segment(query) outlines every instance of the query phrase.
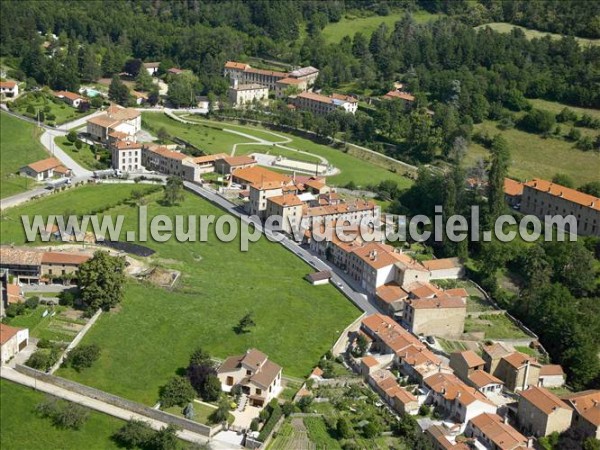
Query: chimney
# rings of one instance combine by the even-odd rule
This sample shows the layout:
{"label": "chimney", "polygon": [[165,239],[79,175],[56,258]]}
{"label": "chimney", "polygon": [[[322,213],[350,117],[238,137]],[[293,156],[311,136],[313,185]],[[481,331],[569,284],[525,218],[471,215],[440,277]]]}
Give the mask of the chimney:
{"label": "chimney", "polygon": [[507,425],[509,424],[508,418],[508,414],[504,416],[503,419],[504,424],[508,424]]}

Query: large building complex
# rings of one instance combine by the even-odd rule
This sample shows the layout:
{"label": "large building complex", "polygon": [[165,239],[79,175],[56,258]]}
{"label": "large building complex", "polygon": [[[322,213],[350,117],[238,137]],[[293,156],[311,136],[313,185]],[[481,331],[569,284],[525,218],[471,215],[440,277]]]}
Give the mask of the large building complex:
{"label": "large building complex", "polygon": [[293,104],[298,109],[308,111],[315,115],[324,115],[332,112],[338,110],[353,114],[357,111],[358,105],[358,100],[354,97],[338,94],[334,94],[327,96],[310,92],[303,92],[295,97]]}
{"label": "large building complex", "polygon": [[109,139],[109,134],[116,131],[121,133],[134,139],[135,135],[141,130],[141,113],[135,109],[129,108],[125,108],[115,104],[111,104],[107,109],[105,113],[92,117],[87,120],[87,132],[91,138],[106,144]]}

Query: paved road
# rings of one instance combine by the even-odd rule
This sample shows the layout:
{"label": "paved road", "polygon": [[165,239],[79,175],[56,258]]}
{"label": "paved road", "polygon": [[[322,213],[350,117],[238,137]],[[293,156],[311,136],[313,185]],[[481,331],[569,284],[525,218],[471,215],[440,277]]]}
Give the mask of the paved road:
{"label": "paved road", "polygon": [[[168,424],[109,404],[65,389],[42,381],[37,380],[6,366],[2,366],[0,373],[1,377],[6,379],[70,401],[123,420],[132,420],[130,419],[142,420],[148,423],[152,428],[157,430],[167,426]],[[189,442],[203,444],[209,442],[208,438],[202,435],[186,430],[181,430],[177,432],[179,438]],[[240,446],[230,445],[220,442],[216,442],[211,438],[211,448],[216,450],[235,449],[241,448]]]}
{"label": "paved road", "polygon": [[201,187],[193,183],[185,181],[184,184],[187,189],[199,195],[209,201],[218,205],[229,213],[240,218],[243,223],[248,224],[252,223],[255,227],[273,240],[279,241],[285,248],[294,253],[303,260],[317,270],[329,270],[332,274],[331,283],[355,304],[359,309],[368,314],[373,314],[379,312],[375,305],[370,302],[367,296],[353,289],[344,278],[344,274],[336,266],[331,266],[317,257],[284,234],[264,228],[260,222],[251,220],[249,216],[240,212],[236,206],[219,195],[214,191]]}

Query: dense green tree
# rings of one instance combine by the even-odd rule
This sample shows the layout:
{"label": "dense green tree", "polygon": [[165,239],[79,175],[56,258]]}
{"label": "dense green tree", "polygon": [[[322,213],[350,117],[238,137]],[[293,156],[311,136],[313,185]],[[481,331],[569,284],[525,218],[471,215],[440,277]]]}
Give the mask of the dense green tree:
{"label": "dense green tree", "polygon": [[154,431],[148,423],[140,420],[132,419],[120,428],[113,436],[116,441],[122,446],[129,449],[138,448],[144,448],[150,440],[154,433]]}
{"label": "dense green tree", "polygon": [[566,187],[573,188],[575,187],[575,183],[573,179],[569,175],[562,173],[557,173],[553,176],[552,181],[554,183],[559,184]]}
{"label": "dense green tree", "polygon": [[136,82],[135,86],[137,90],[144,91],[150,91],[153,86],[152,78],[150,74],[145,70],[140,70],[136,78]]}
{"label": "dense green tree", "polygon": [[125,261],[124,257],[114,257],[103,251],[96,251],[91,259],[80,265],[77,275],[81,292],[81,299],[86,305],[94,310],[100,308],[107,310],[115,306],[122,300],[123,292]]}
{"label": "dense green tree", "polygon": [[96,344],[90,344],[86,345],[80,345],[73,349],[68,355],[67,360],[67,364],[69,365],[77,371],[81,371],[82,369],[91,367],[95,361],[99,359],[101,351],[100,347]]}
{"label": "dense green tree", "polygon": [[166,205],[171,206],[178,204],[178,202],[182,201],[184,197],[183,192],[183,181],[180,177],[174,176],[169,176],[165,186],[163,200]]}
{"label": "dense green tree", "polygon": [[109,99],[123,106],[127,106],[130,102],[130,96],[128,87],[121,81],[119,76],[115,74],[112,78],[109,88],[108,95]]}
{"label": "dense green tree", "polygon": [[196,395],[197,394],[187,378],[176,376],[168,381],[160,390],[160,401],[162,407],[167,408],[177,405],[183,407],[189,402],[193,400]]}
{"label": "dense green tree", "polygon": [[504,189],[504,180],[508,173],[508,169],[510,160],[510,155],[507,142],[502,136],[498,135],[493,139],[491,150],[491,155],[492,161],[489,176],[488,203],[488,226],[492,226],[500,214],[505,210]]}

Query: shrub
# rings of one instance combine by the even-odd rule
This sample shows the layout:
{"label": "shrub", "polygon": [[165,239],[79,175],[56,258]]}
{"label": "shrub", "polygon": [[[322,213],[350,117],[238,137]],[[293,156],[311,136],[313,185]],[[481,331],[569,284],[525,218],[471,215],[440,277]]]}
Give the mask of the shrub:
{"label": "shrub", "polygon": [[93,364],[100,356],[101,348],[96,344],[91,344],[89,345],[81,345],[72,350],[69,354],[67,359],[67,363],[78,372],[85,368],[90,368]]}
{"label": "shrub", "polygon": [[283,414],[281,409],[276,402],[273,406],[270,402],[269,406],[271,407],[271,413],[269,418],[263,427],[258,437],[258,441],[264,442],[268,437],[271,432]]}
{"label": "shrub", "polygon": [[22,315],[25,311],[26,307],[24,303],[14,303],[16,304],[11,304],[6,308],[5,312],[8,318],[9,317],[15,317],[19,315]]}
{"label": "shrub", "polygon": [[292,413],[295,411],[296,407],[291,401],[286,401],[283,405],[282,407],[282,411],[285,416],[286,417],[287,417]]}
{"label": "shrub", "polygon": [[75,295],[72,291],[66,290],[60,293],[58,297],[59,299],[59,304],[62,306],[66,306],[70,307],[74,305],[75,299]]}
{"label": "shrub", "polygon": [[192,400],[196,394],[194,389],[187,378],[177,376],[170,379],[168,383],[161,388],[160,397],[161,406],[168,408],[172,406],[178,405],[182,407]]}
{"label": "shrub", "polygon": [[145,448],[147,444],[151,439],[154,433],[153,429],[151,428],[149,424],[143,421],[134,420],[130,420],[113,435],[113,437],[120,446],[128,448]]}
{"label": "shrub", "polygon": [[67,135],[67,140],[72,143],[74,143],[76,140],[77,142],[77,134],[75,130],[71,130]]}
{"label": "shrub", "polygon": [[87,420],[89,412],[86,408],[76,404],[62,400],[58,400],[54,398],[48,398],[44,401],[36,406],[36,410],[37,414],[44,418],[51,418],[53,425],[59,428],[74,429],[79,429]]}
{"label": "shrub", "polygon": [[255,418],[251,420],[250,426],[250,430],[253,431],[258,431],[259,427],[259,421]]}
{"label": "shrub", "polygon": [[36,309],[39,304],[39,297],[35,296],[28,298],[25,302],[25,306],[30,309]]}

